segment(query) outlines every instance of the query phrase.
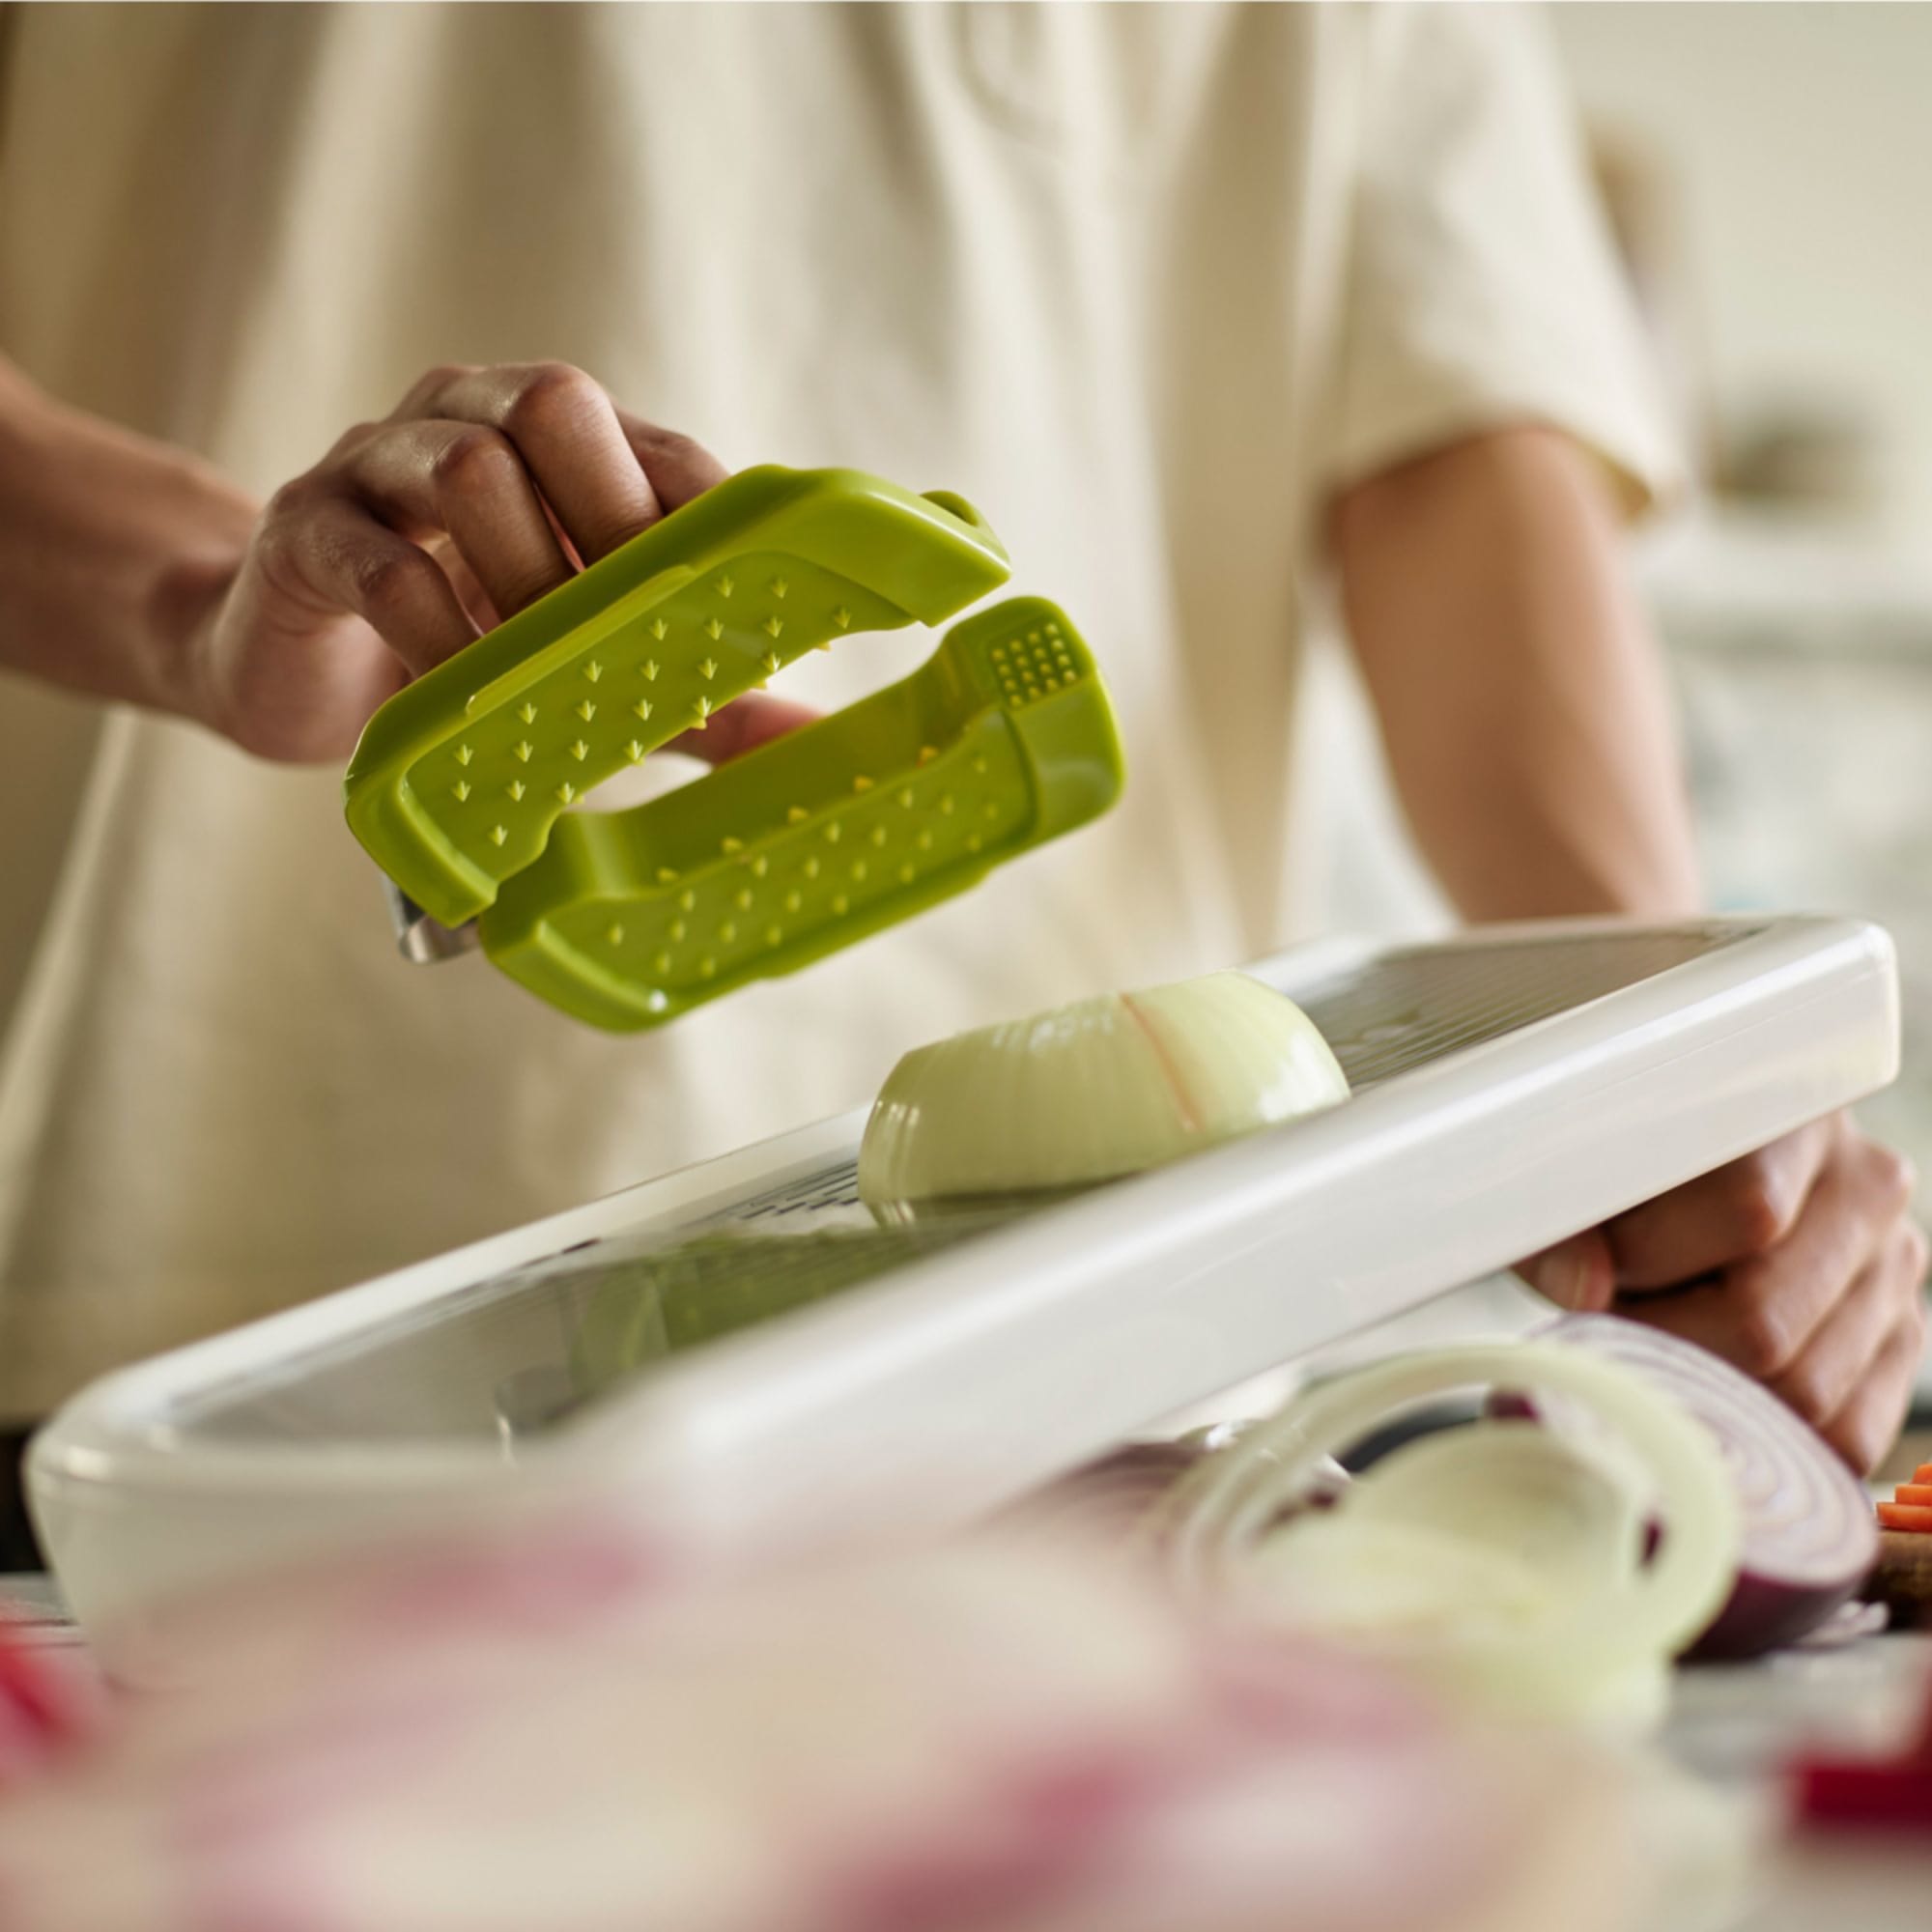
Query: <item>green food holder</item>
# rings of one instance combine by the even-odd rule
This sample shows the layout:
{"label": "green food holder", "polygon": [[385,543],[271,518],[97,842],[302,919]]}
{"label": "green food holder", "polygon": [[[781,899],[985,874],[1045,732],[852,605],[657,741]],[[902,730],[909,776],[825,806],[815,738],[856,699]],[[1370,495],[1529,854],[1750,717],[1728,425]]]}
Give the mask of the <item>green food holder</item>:
{"label": "green food holder", "polygon": [[946,492],[918,496],[860,471],[764,467],[732,476],[508,620],[389,700],[368,724],[345,779],[347,820],[365,849],[409,898],[446,927],[474,920],[484,952],[499,969],[563,1011],[609,1030],[647,1029],[755,979],[791,972],[975,885],[995,867],[1100,814],[1119,797],[1124,767],[1110,705],[1094,659],[1065,612],[1039,598],[1006,599],[957,623],[911,676],[641,806],[610,814],[573,809],[595,788],[815,648],[849,635],[946,621],[1008,580],[1006,552],[973,507]]}

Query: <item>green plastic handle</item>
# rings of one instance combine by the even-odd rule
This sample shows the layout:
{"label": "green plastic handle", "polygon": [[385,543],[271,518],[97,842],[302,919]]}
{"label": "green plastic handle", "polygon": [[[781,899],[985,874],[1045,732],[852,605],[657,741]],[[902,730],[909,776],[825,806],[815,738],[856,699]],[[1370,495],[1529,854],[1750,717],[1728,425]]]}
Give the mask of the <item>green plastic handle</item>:
{"label": "green plastic handle", "polygon": [[959,624],[913,676],[643,806],[611,815],[569,810],[595,785],[764,680],[804,650],[840,635],[944,618],[1006,579],[1005,552],[971,506],[949,495],[919,497],[855,471],[747,470],[680,510],[398,695],[371,720],[347,776],[348,821],[368,851],[412,898],[446,925],[476,917],[485,952],[499,969],[566,1012],[611,1031],[650,1028],[754,979],[793,971],[976,884],[990,868],[1103,812],[1121,792],[1124,767],[1110,706],[1092,656],[1063,611],[1040,599],[1010,599]]}

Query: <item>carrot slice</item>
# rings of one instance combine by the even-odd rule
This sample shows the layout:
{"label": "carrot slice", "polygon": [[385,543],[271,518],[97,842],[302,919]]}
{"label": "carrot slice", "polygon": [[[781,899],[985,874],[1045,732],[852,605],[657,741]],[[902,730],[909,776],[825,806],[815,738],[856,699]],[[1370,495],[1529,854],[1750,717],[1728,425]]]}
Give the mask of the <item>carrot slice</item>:
{"label": "carrot slice", "polygon": [[1922,1532],[1932,1532],[1932,1506],[1918,1506],[1880,1501],[1876,1506],[1879,1520],[1886,1527],[1900,1530]]}
{"label": "carrot slice", "polygon": [[1932,1506],[1932,1483],[1904,1483],[1897,1486],[1895,1492],[1895,1501],[1901,1504],[1921,1507]]}
{"label": "carrot slice", "polygon": [[1918,1466],[1910,1480],[1915,1485],[1932,1485],[1932,1461]]}

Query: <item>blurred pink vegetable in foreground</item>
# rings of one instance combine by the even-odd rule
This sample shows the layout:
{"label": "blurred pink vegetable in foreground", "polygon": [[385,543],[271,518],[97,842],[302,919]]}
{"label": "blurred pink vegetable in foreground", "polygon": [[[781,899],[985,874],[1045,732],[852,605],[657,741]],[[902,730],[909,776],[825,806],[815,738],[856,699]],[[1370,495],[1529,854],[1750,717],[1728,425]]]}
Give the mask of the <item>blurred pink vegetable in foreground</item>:
{"label": "blurred pink vegetable in foreground", "polygon": [[17,1780],[38,1775],[46,1765],[88,1734],[99,1719],[99,1699],[91,1673],[74,1658],[36,1644],[7,1600],[0,1597],[0,1795]]}
{"label": "blurred pink vegetable in foreground", "polygon": [[127,1700],[108,1731],[0,1804],[0,1924],[19,1932],[1485,1932],[1559,1922],[1572,1932],[1618,1923],[1626,1852],[1613,1785],[1565,1746],[1471,1728],[1374,1667],[1184,1616],[1147,1579],[1078,1540],[1013,1535],[734,1580],[675,1577],[621,1521],[559,1520],[248,1589],[200,1612],[193,1686]]}

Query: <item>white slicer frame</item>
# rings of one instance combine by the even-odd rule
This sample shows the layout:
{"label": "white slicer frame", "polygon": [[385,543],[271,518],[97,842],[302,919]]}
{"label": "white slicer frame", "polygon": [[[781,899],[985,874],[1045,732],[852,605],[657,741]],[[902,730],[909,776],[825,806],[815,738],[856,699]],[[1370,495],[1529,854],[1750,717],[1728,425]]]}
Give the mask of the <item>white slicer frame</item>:
{"label": "white slicer frame", "polygon": [[267,1440],[204,1426],[230,1389],[299,1386],[305,1364],[342,1363],[375,1335],[422,1337],[484,1283],[590,1239],[696,1223],[846,1173],[865,1117],[855,1112],[659,1179],[107,1377],[69,1403],[32,1447],[29,1496],[49,1557],[81,1620],[136,1645],[151,1613],[185,1586],[516,1489],[616,1487],[674,1535],[743,1551],[915,1508],[923,1524],[968,1519],[1193,1403],[1487,1273],[1885,1085],[1898,1066],[1896,962],[1881,928],[1848,919],[1757,918],[1646,930],[1605,921],[1487,929],[1430,948],[1334,940],[1250,969],[1322,1011],[1356,984],[1476,985],[1496,961],[1533,978],[1545,962],[1695,954],[1536,1019],[1472,1024],[1473,1044],[1432,1034],[1428,996],[1366,1028],[1354,1043],[1413,1035],[1419,1060],[1337,1109],[1030,1213],[844,1293],[660,1363],[561,1426],[504,1446],[486,1437],[412,1438],[404,1434]]}

